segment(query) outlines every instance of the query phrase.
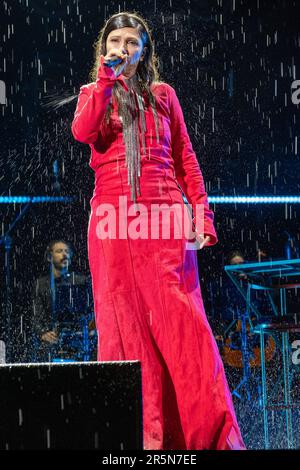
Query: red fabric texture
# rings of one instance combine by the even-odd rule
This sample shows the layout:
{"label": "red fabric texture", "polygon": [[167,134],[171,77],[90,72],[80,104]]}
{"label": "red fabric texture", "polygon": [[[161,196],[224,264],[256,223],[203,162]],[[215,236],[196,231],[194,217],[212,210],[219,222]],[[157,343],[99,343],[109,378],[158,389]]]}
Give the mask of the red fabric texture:
{"label": "red fabric texture", "polygon": [[[104,121],[105,112],[111,99],[113,86],[117,79],[128,92],[127,85],[122,74],[116,79],[112,70],[104,66],[102,58],[96,82],[81,87],[72,127],[73,135],[78,141],[89,144],[91,149],[90,165],[95,172],[95,187],[91,205],[91,213],[88,231],[89,262],[92,276],[96,323],[99,335],[98,356],[99,361],[140,360],[142,368],[144,449],[244,449],[221,359],[210,327],[205,314],[200,288],[196,251],[188,250],[186,237],[165,239],[119,238],[100,238],[98,228],[104,216],[99,210],[100,204],[112,204],[116,212],[116,233],[119,234],[121,210],[119,196],[127,196],[126,211],[131,206],[121,122],[118,116],[117,105],[114,101],[109,124]],[[188,135],[181,107],[174,89],[164,82],[152,85],[159,121],[159,143],[156,142],[154,118],[150,105],[145,111],[147,130],[145,136],[147,153],[141,157],[140,195],[136,200],[150,211],[151,204],[177,204],[185,208],[176,178],[194,209],[197,204],[204,204],[204,233],[211,236],[211,246],[218,241],[213,223],[213,213],[209,208],[202,174]],[[150,219],[141,211],[139,218],[150,231]],[[128,224],[137,221],[137,213],[128,216]],[[160,218],[158,223],[160,230],[164,223]],[[174,230],[176,216],[172,218]]]}

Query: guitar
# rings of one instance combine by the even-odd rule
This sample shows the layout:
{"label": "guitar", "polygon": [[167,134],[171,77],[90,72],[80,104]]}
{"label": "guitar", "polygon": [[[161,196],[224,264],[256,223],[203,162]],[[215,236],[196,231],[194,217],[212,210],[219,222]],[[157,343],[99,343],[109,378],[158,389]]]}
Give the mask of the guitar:
{"label": "guitar", "polygon": [[[237,320],[234,329],[229,332],[228,337],[225,338],[221,336],[216,338],[219,346],[221,356],[225,365],[237,368],[243,368],[242,336],[242,324],[241,320]],[[249,364],[251,368],[260,367],[261,365],[261,351],[259,334],[251,332],[249,320],[246,327],[247,345],[247,353],[249,356]],[[268,335],[265,347],[265,362],[269,362],[274,358],[276,351],[276,345],[275,340],[272,335]]]}

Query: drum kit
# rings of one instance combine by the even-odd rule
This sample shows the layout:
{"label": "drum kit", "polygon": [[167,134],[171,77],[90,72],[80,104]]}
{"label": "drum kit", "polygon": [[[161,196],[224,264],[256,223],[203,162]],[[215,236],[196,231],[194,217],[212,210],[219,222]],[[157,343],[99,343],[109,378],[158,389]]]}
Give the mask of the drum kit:
{"label": "drum kit", "polygon": [[90,297],[87,284],[66,284],[56,287],[55,292],[55,302],[52,302],[52,330],[57,334],[57,341],[48,348],[48,354],[50,362],[63,362],[78,361],[82,362],[96,360],[97,344],[97,335],[94,318],[94,313],[91,308]]}
{"label": "drum kit", "polygon": [[72,322],[64,322],[57,324],[55,329],[58,339],[57,343],[51,347],[51,362],[83,362],[96,360],[97,354],[97,334],[94,322],[91,317],[87,317],[86,315],[82,315],[76,323]]}
{"label": "drum kit", "polygon": [[[244,391],[248,401],[253,401],[254,396],[258,398],[259,403],[261,391],[257,374],[260,370],[261,366],[261,355],[260,338],[254,331],[254,326],[256,322],[256,317],[249,318],[249,313],[245,310],[240,310],[237,319],[233,320],[228,327],[224,329],[224,333],[215,337],[224,365],[230,368],[231,374],[233,370],[241,372],[242,376],[240,382],[233,387],[232,395],[241,400]],[[277,349],[275,338],[270,334],[266,338],[265,355],[265,362],[268,363],[275,359]]]}
{"label": "drum kit", "polygon": [[[261,367],[261,358],[260,339],[258,335],[253,332],[248,321],[246,319],[246,326],[243,325],[243,319],[238,319],[225,332],[223,337],[218,337],[218,342],[224,364],[234,368],[242,369],[246,360],[248,360],[250,368]],[[273,359],[276,351],[276,344],[273,336],[269,335],[267,340],[266,353],[266,361],[268,362]],[[255,322],[253,318],[251,322]]]}
{"label": "drum kit", "polygon": [[56,340],[51,342],[42,339],[34,334],[32,340],[29,361],[33,363],[52,362],[58,363],[67,362],[88,362],[97,360],[97,351],[98,337],[93,316],[93,312],[89,313],[83,313],[77,316],[76,320],[72,321],[58,321],[53,324],[52,332],[56,334]]}

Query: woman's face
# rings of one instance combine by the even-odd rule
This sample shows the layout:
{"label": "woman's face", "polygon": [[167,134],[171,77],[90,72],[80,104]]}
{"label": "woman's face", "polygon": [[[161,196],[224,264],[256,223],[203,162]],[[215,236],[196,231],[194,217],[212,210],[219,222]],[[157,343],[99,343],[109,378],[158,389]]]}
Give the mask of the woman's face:
{"label": "woman's face", "polygon": [[125,28],[116,29],[110,32],[108,36],[106,41],[106,45],[107,53],[112,49],[118,49],[118,50],[128,54],[129,58],[128,63],[124,70],[129,69],[130,67],[131,72],[136,69],[140,60],[142,60],[145,49],[143,45],[143,42],[136,28],[124,27]]}

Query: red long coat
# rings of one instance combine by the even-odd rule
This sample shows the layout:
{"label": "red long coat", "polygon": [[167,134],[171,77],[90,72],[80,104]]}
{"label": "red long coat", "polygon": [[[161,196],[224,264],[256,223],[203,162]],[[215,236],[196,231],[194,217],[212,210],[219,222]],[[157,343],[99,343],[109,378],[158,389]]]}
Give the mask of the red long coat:
{"label": "red long coat", "polygon": [[[102,58],[96,82],[81,87],[71,132],[76,140],[90,145],[91,151],[90,165],[95,172],[95,189],[91,204],[91,214],[88,232],[89,262],[92,276],[96,323],[99,334],[98,359],[102,361],[125,360],[141,360],[142,367],[144,449],[244,449],[219,353],[204,311],[200,288],[196,251],[187,250],[187,237],[163,239],[119,237],[120,195],[127,196],[126,210],[131,205],[121,121],[118,116],[116,102],[112,101],[113,109],[109,123],[105,123],[104,116],[112,95],[113,85],[117,79],[128,92],[127,86],[122,74],[116,79],[112,70],[104,66]],[[155,137],[154,117],[150,105],[146,111],[146,155],[142,154],[140,184],[141,194],[136,200],[150,210],[151,204],[174,203],[184,206],[182,196],[176,181],[180,184],[193,208],[198,204],[204,204],[204,233],[211,236],[210,246],[217,242],[213,221],[213,214],[209,208],[202,174],[188,135],[182,111],[174,89],[166,83],[152,85],[159,121],[159,144]],[[117,214],[116,237],[99,238],[99,228],[104,216],[99,209],[100,204],[112,204]],[[136,220],[137,214],[130,213],[128,224]]]}

